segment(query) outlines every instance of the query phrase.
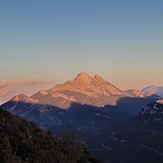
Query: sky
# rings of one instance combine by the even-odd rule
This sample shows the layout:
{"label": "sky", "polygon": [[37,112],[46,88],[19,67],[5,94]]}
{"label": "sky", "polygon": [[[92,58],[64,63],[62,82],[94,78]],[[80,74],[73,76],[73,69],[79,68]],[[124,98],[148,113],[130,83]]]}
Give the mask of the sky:
{"label": "sky", "polygon": [[163,0],[72,0],[2,0],[0,2],[0,92],[1,97],[6,99],[14,94],[24,92],[30,95],[40,89],[45,89],[59,83],[63,83],[67,80],[72,80],[79,72],[84,71],[91,75],[97,74],[122,89],[126,89],[133,88],[140,89],[148,85],[163,85],[163,77],[162,73],[163,69]]}

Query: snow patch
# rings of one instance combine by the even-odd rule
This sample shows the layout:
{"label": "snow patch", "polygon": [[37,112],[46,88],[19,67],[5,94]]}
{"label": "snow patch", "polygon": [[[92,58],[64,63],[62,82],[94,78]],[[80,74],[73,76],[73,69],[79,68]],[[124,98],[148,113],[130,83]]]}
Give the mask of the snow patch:
{"label": "snow patch", "polygon": [[160,104],[163,104],[163,99],[159,100],[155,101]]}

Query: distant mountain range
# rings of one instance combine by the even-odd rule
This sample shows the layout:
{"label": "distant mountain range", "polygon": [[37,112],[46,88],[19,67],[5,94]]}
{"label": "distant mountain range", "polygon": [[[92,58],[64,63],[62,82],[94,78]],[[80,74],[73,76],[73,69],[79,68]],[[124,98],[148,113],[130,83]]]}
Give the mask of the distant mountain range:
{"label": "distant mountain range", "polygon": [[[132,129],[135,129],[138,124],[137,118],[141,115],[141,109],[144,108],[150,104],[157,103],[161,98],[160,96],[156,95],[154,91],[150,90],[136,90],[132,89],[124,91],[118,88],[98,75],[91,77],[87,73],[83,72],[78,74],[73,81],[67,81],[63,84],[59,84],[49,89],[40,91],[30,97],[23,94],[15,96],[10,100],[2,105],[2,108],[11,112],[23,118],[37,122],[42,129],[51,131],[55,134],[61,129],[65,130],[69,126],[73,127],[74,131],[83,136],[83,141],[85,141],[87,149],[95,156],[101,158],[106,162],[120,162],[125,162],[123,156],[131,151],[127,149],[133,148],[132,151],[135,152],[138,148],[132,145],[126,148],[126,146],[122,147],[123,139],[118,139],[116,136],[125,138],[125,134],[129,134]],[[123,155],[119,159],[113,154],[117,152],[119,155]],[[142,118],[143,123],[145,123],[145,117]],[[115,147],[121,148],[122,150],[117,150]],[[134,161],[129,159],[127,161],[129,162]],[[141,163],[141,158],[137,160]],[[145,149],[144,153],[142,154],[147,154]],[[133,157],[135,154],[131,154]],[[149,159],[145,159],[146,162]]]}
{"label": "distant mountain range", "polygon": [[124,91],[118,88],[98,75],[96,75],[93,77],[89,76],[86,72],[82,72],[81,73],[77,75],[73,81],[68,80],[63,84],[59,84],[49,89],[45,90],[41,90],[35,94],[30,97],[27,96],[22,94],[20,95],[14,96],[10,101],[30,103],[39,104],[46,104],[64,109],[66,109],[70,108],[72,103],[77,103],[96,106],[97,107],[103,107],[106,105],[116,105],[118,100],[121,98],[126,97],[132,97],[134,98],[139,97],[143,98],[150,97],[154,97],[159,98],[158,96],[154,95],[154,92],[150,90],[144,91],[131,89],[126,91]]}

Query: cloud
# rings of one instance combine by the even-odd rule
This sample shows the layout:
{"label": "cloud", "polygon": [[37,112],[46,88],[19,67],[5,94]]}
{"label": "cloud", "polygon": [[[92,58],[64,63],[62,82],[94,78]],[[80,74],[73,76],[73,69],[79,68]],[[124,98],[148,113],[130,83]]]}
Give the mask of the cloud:
{"label": "cloud", "polygon": [[17,80],[6,80],[0,81],[0,104],[1,104],[7,101],[13,97],[14,96],[22,93],[30,96],[31,95],[39,90],[44,89],[46,89],[50,87],[54,86],[54,82],[52,81],[43,81],[35,80],[31,80],[24,78],[25,79]]}
{"label": "cloud", "polygon": [[5,95],[11,91],[9,88],[1,88],[0,91],[0,96],[4,96]]}
{"label": "cloud", "polygon": [[12,97],[10,95],[12,92],[13,91],[9,88],[3,87],[2,89],[0,86],[0,104],[1,104],[6,101],[10,99],[8,98]]}
{"label": "cloud", "polygon": [[0,88],[14,85],[32,85],[45,84],[50,83],[48,81],[44,81],[34,80],[24,79],[20,79],[22,80],[7,80],[9,81],[5,80],[1,81],[0,84]]}

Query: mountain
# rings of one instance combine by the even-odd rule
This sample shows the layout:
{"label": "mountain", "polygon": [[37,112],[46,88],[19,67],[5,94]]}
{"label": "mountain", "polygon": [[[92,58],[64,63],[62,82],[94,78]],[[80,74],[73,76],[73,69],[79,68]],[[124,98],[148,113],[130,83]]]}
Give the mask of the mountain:
{"label": "mountain", "polygon": [[152,86],[148,86],[142,89],[143,92],[150,91],[151,91],[160,96],[163,98],[163,86],[162,86],[150,85]]}
{"label": "mountain", "polygon": [[115,104],[117,98],[114,98],[114,100],[109,99],[112,96],[118,97],[127,95],[127,94],[99,76],[97,74],[93,77],[89,76],[86,72],[81,72],[81,73],[77,75],[73,81],[68,80],[63,84],[59,84],[47,90],[42,90],[31,96],[31,98],[37,100],[42,103],[45,103],[50,105],[54,105],[61,108],[66,109],[70,107],[71,103],[76,102],[76,103],[85,104],[101,107],[108,103],[113,104]]}
{"label": "mountain", "polygon": [[41,90],[35,94],[30,97],[29,97],[25,95],[18,95],[12,98],[10,101],[19,101],[28,103],[35,103],[46,104],[64,109],[69,109],[72,103],[77,103],[96,106],[97,107],[103,107],[106,105],[116,105],[118,100],[121,98],[126,97],[138,97],[142,98],[147,97],[158,98],[158,96],[152,94],[155,94],[151,91],[143,92],[140,90],[130,90],[124,91],[118,88],[98,75],[96,75],[93,77],[89,76],[86,72],[82,72],[81,73],[77,75],[73,81],[68,80],[63,84],[59,84],[49,89],[45,90]]}
{"label": "mountain", "polygon": [[24,162],[28,163],[33,162],[47,163],[58,162],[68,162],[66,163],[75,162],[91,162],[98,163],[102,162],[90,156],[81,143],[77,141],[72,132],[68,131],[67,133],[63,133],[59,138],[52,136],[50,132],[46,133],[41,130],[35,123],[23,119],[17,116],[15,116],[8,112],[3,110],[0,107],[0,137],[1,135],[0,144],[0,159],[2,163]]}
{"label": "mountain", "polygon": [[[87,73],[83,72],[78,74],[73,81],[67,81],[63,84],[59,84],[53,87],[46,90],[41,90],[35,94],[29,97],[23,94],[15,96],[10,100],[2,105],[3,109],[7,110],[14,114],[29,120],[36,122],[40,127],[46,131],[50,130],[55,136],[60,129],[65,130],[70,126],[72,127],[74,131],[81,135],[82,139],[86,144],[87,150],[93,155],[99,158],[105,162],[110,162],[109,159],[112,162],[115,162],[119,160],[114,160],[114,152],[115,154],[117,149],[114,147],[121,145],[116,141],[115,143],[115,138],[113,133],[121,129],[139,112],[141,108],[160,99],[160,97],[148,91],[147,92],[143,92],[139,90],[130,90],[124,91],[118,88],[98,75],[91,77]],[[124,153],[121,151],[122,154],[118,154],[123,156]],[[127,149],[126,154],[129,152]]]}
{"label": "mountain", "polygon": [[[162,163],[163,161],[163,147],[162,149],[163,143],[163,100],[157,100],[156,102],[148,104],[143,108],[142,108],[140,112],[125,125],[121,128],[120,128],[111,134],[111,136],[114,141],[113,143],[111,140],[107,140],[107,144],[111,147],[112,147],[112,150],[115,150],[117,156],[120,155],[119,159],[120,161],[118,162],[140,162],[142,163],[147,162],[151,162]],[[110,158],[111,162],[117,162],[116,156],[114,155],[110,155]],[[116,148],[113,147],[116,145]]]}
{"label": "mountain", "polygon": [[144,91],[135,89],[130,89],[125,91],[127,93],[128,93],[129,96],[134,97],[149,97],[155,95],[156,95],[154,91],[148,90]]}
{"label": "mountain", "polygon": [[72,105],[70,110],[60,109],[56,107],[48,105],[37,104],[11,101],[1,106],[5,108],[3,109],[10,108],[7,110],[12,112],[12,113],[25,118],[32,121],[36,122],[40,127],[46,131],[51,131],[53,135],[56,135],[60,129],[65,130],[69,127],[73,128],[73,131],[79,136],[81,141],[85,142],[86,148],[91,154],[93,156],[97,158],[99,157],[102,161],[107,162],[108,156],[104,159],[102,155],[97,155],[96,152],[99,151],[103,152],[110,151],[103,144],[108,137],[117,127],[122,126],[133,117],[125,113],[118,112],[116,113],[112,112],[108,112],[108,110],[104,108],[103,109],[92,106],[87,105],[75,104]]}
{"label": "mountain", "polygon": [[133,125],[137,127],[142,128],[148,129],[155,130],[163,132],[163,101],[162,99],[160,100],[155,101],[157,102],[151,103],[149,104],[144,107],[138,114],[130,123],[130,125]]}
{"label": "mountain", "polygon": [[139,113],[138,115],[151,114],[153,115],[154,113],[154,115],[163,114],[163,99],[159,100],[157,100],[157,101],[151,104],[149,104],[142,109]]}

